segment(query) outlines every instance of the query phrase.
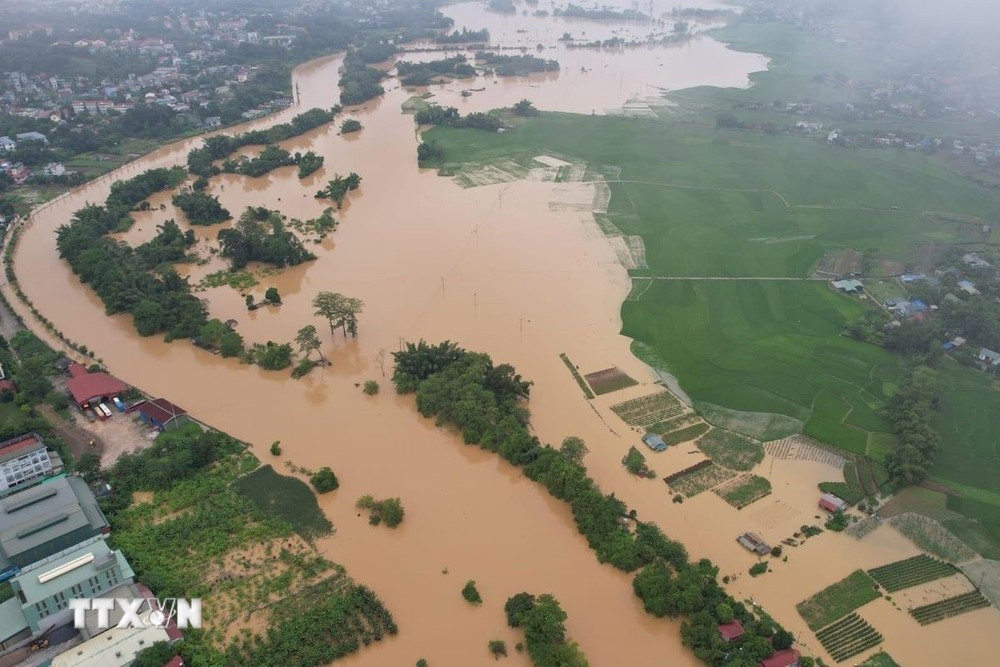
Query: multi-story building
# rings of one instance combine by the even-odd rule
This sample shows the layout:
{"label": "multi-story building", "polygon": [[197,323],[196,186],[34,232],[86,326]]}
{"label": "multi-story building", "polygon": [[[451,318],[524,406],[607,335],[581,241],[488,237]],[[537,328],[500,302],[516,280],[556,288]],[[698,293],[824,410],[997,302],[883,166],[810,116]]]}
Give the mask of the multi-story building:
{"label": "multi-story building", "polygon": [[0,442],[0,496],[6,495],[21,487],[31,484],[39,479],[52,474],[53,464],[45,444],[36,433],[28,433]]}

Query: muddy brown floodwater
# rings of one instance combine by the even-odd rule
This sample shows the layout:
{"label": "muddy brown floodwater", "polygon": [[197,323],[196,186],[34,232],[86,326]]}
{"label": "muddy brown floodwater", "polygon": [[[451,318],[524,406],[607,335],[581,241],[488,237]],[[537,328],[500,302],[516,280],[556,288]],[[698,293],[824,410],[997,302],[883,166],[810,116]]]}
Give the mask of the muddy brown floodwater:
{"label": "muddy brown floodwater", "polygon": [[[96,351],[113,373],[155,395],[167,397],[211,425],[252,443],[260,460],[284,467],[266,451],[273,440],[281,440],[285,458],[306,469],[329,465],[337,472],[342,487],[319,501],[338,531],[319,548],[383,597],[401,629],[400,634],[345,661],[361,665],[408,665],[425,656],[432,665],[484,665],[493,662],[485,646],[490,639],[522,640],[505,625],[502,607],[507,597],[522,590],[555,593],[568,613],[568,630],[595,666],[697,665],[681,644],[677,624],[647,616],[632,593],[629,577],[597,562],[566,508],[493,454],[483,453],[417,415],[411,398],[396,396],[375,357],[405,341],[451,339],[513,365],[535,383],[530,404],[535,430],[544,441],[556,443],[569,434],[583,436],[591,449],[585,461],[595,480],[686,544],[695,557],[710,556],[726,574],[743,574],[754,560],[735,545],[734,535],[750,528],[777,542],[812,517],[817,480],[836,479],[837,470],[812,462],[764,460],[761,474],[771,477],[778,509],[753,518],[753,507],[738,513],[709,492],[676,506],[661,482],[630,478],[618,462],[637,436],[608,409],[615,395],[588,404],[558,356],[563,351],[586,372],[617,365],[646,384],[656,375],[629,353],[629,340],[619,335],[619,308],[630,287],[626,270],[590,214],[601,190],[593,185],[525,180],[465,189],[415,165],[416,133],[412,118],[399,112],[410,93],[389,79],[387,95],[348,112],[365,124],[358,137],[339,137],[334,123],[282,144],[289,150],[315,150],[327,159],[324,168],[301,183],[292,167],[255,179],[224,176],[212,179],[211,189],[235,215],[247,205],[275,207],[290,217],[315,218],[326,206],[311,195],[335,173],[357,171],[364,181],[338,216],[340,228],[315,250],[318,260],[261,280],[256,295],[273,284],[283,296],[282,308],[246,312],[241,295],[226,286],[205,291],[213,317],[236,319],[247,341],[289,341],[305,323],[317,324],[333,366],[298,381],[206,353],[190,345],[137,337],[127,317],[106,317],[99,301],[56,256],[54,230],[86,202],[103,201],[111,182],[154,167],[180,164],[200,139],[173,143],[36,211],[14,254],[19,283],[37,308],[70,338]],[[616,55],[580,50],[572,54],[590,85],[565,86],[570,67],[557,76],[436,86],[431,89],[444,104],[454,95],[465,111],[489,109],[529,97],[541,108],[587,113],[615,108],[642,90],[627,90],[626,75],[664,89],[693,85],[747,85],[747,74],[767,65],[761,56],[734,52],[704,36],[684,46],[643,49]],[[760,580],[743,576],[730,587],[734,595],[759,602],[819,653],[793,604],[857,567],[871,567],[917,551],[888,527],[860,542],[832,533],[813,540]],[[975,637],[1000,630],[1000,615],[983,609],[925,631],[887,633],[886,648],[904,664],[949,664],[956,654],[975,664]],[[250,126],[283,122],[302,109],[336,103],[339,56],[306,64],[294,72],[299,106]],[[311,299],[320,290],[340,291],[366,302],[356,341],[332,335],[312,314]],[[400,496],[408,517],[396,531],[370,527],[352,508],[358,495]],[[160,194],[167,209],[138,214],[129,242],[147,238],[164,219],[184,217]],[[475,29],[503,20],[471,4],[452,7]],[[864,613],[880,629],[879,614],[905,625],[909,616],[886,605]],[[467,579],[475,579],[485,604],[473,609],[459,595]],[[357,385],[372,378],[383,385],[381,394],[366,397]],[[215,262],[189,269],[193,281],[221,266]],[[194,228],[200,239],[215,238],[217,228]],[[460,88],[476,86],[487,90],[459,99]],[[511,664],[529,664],[526,657],[512,652]]]}

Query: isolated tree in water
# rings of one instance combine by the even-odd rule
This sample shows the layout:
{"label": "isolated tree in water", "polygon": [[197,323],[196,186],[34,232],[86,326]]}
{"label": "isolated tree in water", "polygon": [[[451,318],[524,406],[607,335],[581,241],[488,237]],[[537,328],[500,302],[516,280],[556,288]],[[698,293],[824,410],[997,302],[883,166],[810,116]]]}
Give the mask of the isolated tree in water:
{"label": "isolated tree in water", "polygon": [[314,350],[316,351],[321,361],[325,363],[326,361],[321,351],[321,343],[315,326],[308,325],[298,330],[295,340],[300,352],[308,358]]}
{"label": "isolated tree in water", "polygon": [[349,333],[356,338],[358,324],[357,319],[364,305],[360,299],[348,297],[338,293],[324,291],[317,294],[313,301],[316,316],[321,317],[327,320],[331,330],[331,334],[335,334],[335,328],[340,325],[345,336]]}

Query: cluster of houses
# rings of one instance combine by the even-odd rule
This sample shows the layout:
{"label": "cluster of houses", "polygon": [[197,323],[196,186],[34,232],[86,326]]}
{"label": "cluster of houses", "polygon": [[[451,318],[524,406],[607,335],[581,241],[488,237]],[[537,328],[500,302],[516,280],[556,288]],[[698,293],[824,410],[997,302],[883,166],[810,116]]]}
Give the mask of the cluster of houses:
{"label": "cluster of houses", "polygon": [[[80,477],[63,473],[62,462],[37,433],[27,433],[0,443],[0,580],[12,594],[0,604],[0,651],[4,655],[20,655],[35,648],[77,635],[68,601],[75,598],[152,598],[150,591],[136,580],[134,571],[121,551],[108,546],[110,527],[90,486]],[[106,630],[98,621],[97,611],[87,612],[77,641],[66,644],[70,649],[51,658],[51,667],[124,667],[132,662],[139,651],[157,642],[176,642],[182,635],[170,621],[162,627]],[[124,613],[119,608],[111,612],[110,624],[115,625]],[[110,491],[106,485],[98,489],[98,495]],[[184,663],[174,660],[171,667]]]}

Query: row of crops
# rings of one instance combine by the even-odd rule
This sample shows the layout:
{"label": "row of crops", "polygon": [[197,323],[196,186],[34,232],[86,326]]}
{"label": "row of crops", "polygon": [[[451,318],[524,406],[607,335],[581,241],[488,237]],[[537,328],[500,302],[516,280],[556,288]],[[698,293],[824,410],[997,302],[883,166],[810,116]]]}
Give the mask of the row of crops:
{"label": "row of crops", "polygon": [[669,392],[663,391],[622,402],[611,406],[612,410],[628,424],[633,426],[646,427],[682,414],[687,408]]}
{"label": "row of crops", "polygon": [[970,592],[911,609],[910,614],[922,625],[939,621],[971,611],[988,606],[989,602],[977,589]]}
{"label": "row of crops", "polygon": [[835,661],[840,662],[850,657],[867,650],[882,642],[883,638],[881,634],[856,613],[851,613],[819,631],[816,635],[822,645]]}
{"label": "row of crops", "polygon": [[869,574],[888,592],[893,592],[952,575],[958,571],[954,566],[944,561],[933,558],[925,554],[916,556],[892,563],[870,570]]}

